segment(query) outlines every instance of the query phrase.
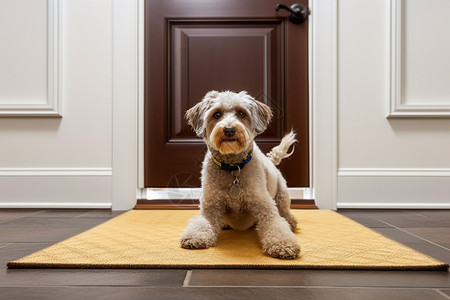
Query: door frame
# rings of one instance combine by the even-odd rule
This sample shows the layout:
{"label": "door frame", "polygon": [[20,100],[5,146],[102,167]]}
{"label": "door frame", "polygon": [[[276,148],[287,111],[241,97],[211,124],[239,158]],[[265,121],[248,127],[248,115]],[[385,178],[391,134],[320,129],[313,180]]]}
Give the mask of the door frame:
{"label": "door frame", "polygon": [[[144,80],[143,76],[144,46],[144,0],[113,0],[113,50],[112,103],[113,107],[112,118],[112,179],[112,210],[127,210],[133,208],[143,186],[144,152],[143,120],[144,116]],[[310,186],[315,204],[321,209],[336,209],[337,197],[337,0],[308,0],[311,11],[309,29],[309,72],[310,158]]]}

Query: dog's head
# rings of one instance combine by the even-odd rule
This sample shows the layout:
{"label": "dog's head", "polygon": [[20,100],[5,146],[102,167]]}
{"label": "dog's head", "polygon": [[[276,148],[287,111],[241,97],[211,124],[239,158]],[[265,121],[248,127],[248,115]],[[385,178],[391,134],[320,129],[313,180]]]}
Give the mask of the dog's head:
{"label": "dog's head", "polygon": [[237,93],[228,91],[224,92],[209,91],[202,100],[186,112],[186,117],[189,123],[199,137],[203,137],[208,145],[223,154],[236,154],[246,150],[257,135],[265,131],[272,117],[272,112],[270,107],[254,99],[244,91]]}

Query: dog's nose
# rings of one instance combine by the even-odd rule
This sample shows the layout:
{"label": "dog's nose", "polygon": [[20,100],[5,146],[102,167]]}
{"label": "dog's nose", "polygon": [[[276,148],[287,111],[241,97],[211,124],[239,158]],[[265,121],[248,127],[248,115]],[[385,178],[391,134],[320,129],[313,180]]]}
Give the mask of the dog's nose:
{"label": "dog's nose", "polygon": [[227,127],[224,127],[223,131],[226,137],[227,136],[229,138],[233,137],[235,135],[236,131],[235,127],[229,126],[225,126]]}

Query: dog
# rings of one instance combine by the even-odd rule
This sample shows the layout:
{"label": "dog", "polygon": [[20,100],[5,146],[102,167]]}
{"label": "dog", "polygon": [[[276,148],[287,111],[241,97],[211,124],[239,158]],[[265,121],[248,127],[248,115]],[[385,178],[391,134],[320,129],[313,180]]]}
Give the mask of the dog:
{"label": "dog", "polygon": [[263,154],[254,141],[255,137],[265,131],[272,117],[272,111],[270,107],[254,99],[244,91],[237,93],[229,91],[221,92],[209,91],[202,100],[186,112],[186,118],[198,137],[202,137],[208,148],[201,171],[202,193],[200,200],[200,214],[190,220],[180,239],[181,247],[189,249],[199,249],[208,248],[216,245],[220,231],[226,226],[236,230],[246,230],[254,226],[264,253],[272,257],[283,259],[297,259],[300,254],[300,245],[295,233],[297,221],[290,211],[290,200],[285,179],[276,167],[282,159],[292,155],[287,150],[297,141],[293,131],[284,136],[280,144],[272,149],[267,156]]}

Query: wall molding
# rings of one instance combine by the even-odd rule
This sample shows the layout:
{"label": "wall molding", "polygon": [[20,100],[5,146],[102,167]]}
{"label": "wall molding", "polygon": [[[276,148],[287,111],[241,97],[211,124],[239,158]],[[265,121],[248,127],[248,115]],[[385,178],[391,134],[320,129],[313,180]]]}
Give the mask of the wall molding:
{"label": "wall molding", "polygon": [[141,141],[139,137],[139,111],[140,105],[139,101],[143,88],[143,80],[142,75],[143,61],[140,55],[143,33],[143,24],[144,2],[140,0],[112,0],[112,7],[112,79],[113,83],[112,98],[112,157],[113,175],[112,210],[124,210],[131,209],[136,205],[138,186],[138,153]]}
{"label": "wall molding", "polygon": [[402,50],[403,38],[402,34],[403,30],[403,0],[391,0],[390,11],[390,24],[389,28],[390,32],[389,50],[389,56],[390,74],[388,75],[390,87],[389,104],[388,118],[415,117],[450,117],[450,105],[432,105],[424,103],[425,104],[411,104],[403,103],[402,80]]}
{"label": "wall molding", "polygon": [[450,209],[450,203],[411,203],[413,202],[407,203],[362,203],[363,202],[357,203],[348,203],[342,202],[344,203],[338,203],[337,206],[338,209]]}
{"label": "wall molding", "polygon": [[112,168],[0,168],[0,177],[89,177],[108,176],[112,176]]}
{"label": "wall molding", "polygon": [[322,209],[336,209],[337,195],[337,116],[338,64],[337,60],[338,28],[338,11],[337,0],[309,0],[311,15],[308,20],[309,24],[309,80],[310,146],[310,178],[311,198],[315,199],[315,204]]}
{"label": "wall molding", "polygon": [[47,41],[48,45],[47,56],[47,97],[45,103],[39,104],[33,102],[16,104],[16,102],[4,103],[0,104],[0,117],[13,117],[18,116],[22,117],[26,116],[33,117],[62,117],[62,67],[62,60],[61,56],[62,50],[62,30],[61,26],[62,22],[62,0],[47,0]]}
{"label": "wall molding", "polygon": [[53,208],[68,209],[111,209],[111,203],[98,203],[92,202],[86,203],[88,202],[78,203],[74,202],[70,203],[66,202],[0,202],[0,208],[42,208],[49,209]]}
{"label": "wall molding", "polygon": [[450,168],[340,168],[338,171],[338,177],[450,177]]}

